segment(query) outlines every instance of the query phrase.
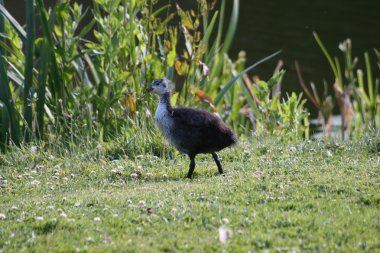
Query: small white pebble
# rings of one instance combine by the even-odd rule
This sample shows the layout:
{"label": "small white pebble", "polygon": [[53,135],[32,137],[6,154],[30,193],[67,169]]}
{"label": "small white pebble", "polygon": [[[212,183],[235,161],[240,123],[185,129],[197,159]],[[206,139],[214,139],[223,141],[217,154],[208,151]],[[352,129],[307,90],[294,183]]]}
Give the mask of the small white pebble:
{"label": "small white pebble", "polygon": [[333,156],[332,155],[332,152],[331,154],[330,150],[327,150],[326,152],[326,156],[329,157]]}
{"label": "small white pebble", "polygon": [[96,217],[95,216],[94,221],[99,222],[101,221],[101,218],[100,217]]}
{"label": "small white pebble", "polygon": [[41,216],[37,216],[36,218],[35,216],[35,220],[40,221],[41,221],[45,219]]}
{"label": "small white pebble", "polygon": [[219,229],[219,238],[220,242],[224,244],[227,243],[228,240],[231,239],[232,235],[232,231],[225,226],[221,226]]}
{"label": "small white pebble", "polygon": [[0,220],[2,220],[6,218],[6,215],[2,213],[0,213]]}

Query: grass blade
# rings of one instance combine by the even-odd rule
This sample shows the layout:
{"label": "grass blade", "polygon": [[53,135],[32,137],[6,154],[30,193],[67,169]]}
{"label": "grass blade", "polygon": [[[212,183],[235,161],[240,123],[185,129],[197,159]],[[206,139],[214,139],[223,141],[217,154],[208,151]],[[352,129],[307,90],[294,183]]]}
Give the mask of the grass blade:
{"label": "grass blade", "polygon": [[7,109],[7,107],[0,99],[0,150],[4,152],[8,143],[9,135],[9,125],[10,121],[9,117],[9,113]]}
{"label": "grass blade", "polygon": [[237,27],[239,12],[239,0],[234,0],[233,5],[233,7],[230,21],[226,35],[223,47],[222,52],[225,53],[229,50],[230,47],[236,31]]}
{"label": "grass blade", "polygon": [[32,97],[31,88],[33,84],[33,76],[34,54],[35,27],[35,23],[34,6],[33,1],[26,1],[26,27],[27,33],[25,49],[25,58],[24,91],[24,117],[26,125],[25,134],[25,140],[28,142],[31,136],[30,135],[32,127]]}
{"label": "grass blade", "polygon": [[38,81],[37,101],[36,108],[37,118],[38,128],[36,129],[37,133],[36,133],[38,138],[40,139],[43,137],[44,129],[44,114],[45,99],[46,85],[49,62],[49,60],[48,49],[46,41],[44,41],[41,47],[41,56],[40,61],[41,67],[39,72]]}
{"label": "grass blade", "polygon": [[337,67],[336,67],[332,58],[330,55],[316,32],[313,32],[314,37],[318,44],[328,61],[333,71],[335,76],[338,80],[340,87],[342,87],[343,86],[342,81],[339,77]]}
{"label": "grass blade", "polygon": [[225,85],[222,89],[218,94],[214,101],[215,106],[217,106],[221,101],[221,100],[228,90],[232,87],[236,80],[242,77],[245,73],[249,71],[255,67],[268,60],[274,57],[280,53],[282,52],[280,51],[278,51],[264,58],[250,66],[237,75]]}

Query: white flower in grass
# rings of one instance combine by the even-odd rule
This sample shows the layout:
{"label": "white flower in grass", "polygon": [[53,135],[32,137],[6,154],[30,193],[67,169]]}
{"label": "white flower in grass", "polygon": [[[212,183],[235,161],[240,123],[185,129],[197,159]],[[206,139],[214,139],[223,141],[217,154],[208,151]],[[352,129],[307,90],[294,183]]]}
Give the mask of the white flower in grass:
{"label": "white flower in grass", "polygon": [[37,146],[31,146],[30,150],[32,153],[36,153],[38,150]]}
{"label": "white flower in grass", "polygon": [[67,218],[67,214],[66,213],[62,211],[60,214],[61,217],[66,218]]}
{"label": "white flower in grass", "polygon": [[329,150],[326,151],[326,156],[329,157],[333,156],[332,155],[331,151]]}
{"label": "white flower in grass", "polygon": [[136,180],[138,178],[138,174],[136,173],[132,173],[130,176],[132,180]]}
{"label": "white flower in grass", "polygon": [[35,220],[39,221],[43,221],[45,219],[41,216],[37,216],[36,218],[35,216]]}
{"label": "white flower in grass", "polygon": [[40,183],[40,181],[36,180],[34,180],[30,183],[33,185],[39,185]]}
{"label": "white flower in grass", "polygon": [[292,146],[289,148],[290,152],[296,152],[296,148],[293,146]]}
{"label": "white flower in grass", "polygon": [[163,178],[166,178],[164,179],[168,178],[168,175],[167,174],[163,174]]}
{"label": "white flower in grass", "polygon": [[144,207],[146,204],[146,202],[142,200],[140,200],[138,204],[140,205],[138,206]]}
{"label": "white flower in grass", "polygon": [[80,207],[81,205],[81,203],[80,202],[76,202],[74,205],[74,207]]}
{"label": "white flower in grass", "polygon": [[222,220],[221,220],[223,224],[228,224],[229,223],[229,219],[227,218],[222,218]]}
{"label": "white flower in grass", "polygon": [[149,179],[153,178],[153,173],[146,173],[146,178]]}
{"label": "white flower in grass", "polygon": [[99,217],[95,217],[94,220],[96,222],[100,222],[101,220],[101,218]]}
{"label": "white flower in grass", "polygon": [[0,220],[2,220],[6,218],[6,215],[2,213],[0,213]]}
{"label": "white flower in grass", "polygon": [[231,239],[232,235],[232,231],[225,226],[221,226],[219,229],[219,238],[220,242],[224,244],[227,243],[228,240]]}

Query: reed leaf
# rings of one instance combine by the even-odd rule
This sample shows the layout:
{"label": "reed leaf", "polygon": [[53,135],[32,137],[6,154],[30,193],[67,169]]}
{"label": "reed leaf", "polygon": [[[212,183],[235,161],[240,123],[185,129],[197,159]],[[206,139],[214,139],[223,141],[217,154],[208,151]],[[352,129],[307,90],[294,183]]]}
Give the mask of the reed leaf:
{"label": "reed leaf", "polygon": [[64,99],[64,90],[63,83],[59,75],[60,72],[55,54],[55,48],[52,34],[53,34],[49,24],[48,14],[44,6],[43,0],[36,0],[37,8],[40,18],[42,31],[45,39],[46,39],[49,51],[50,63],[51,71],[49,71],[50,76],[51,74],[50,88],[55,105],[59,106],[58,99]]}
{"label": "reed leaf", "polygon": [[36,134],[39,139],[43,138],[44,130],[44,118],[45,112],[44,114],[46,86],[48,72],[49,60],[49,56],[48,52],[49,52],[46,40],[44,38],[44,40],[41,46],[40,68],[39,72],[38,81],[37,100],[36,107],[37,120],[38,126],[36,130]]}
{"label": "reed leaf", "polygon": [[335,64],[333,59],[328,52],[323,43],[316,32],[313,32],[314,37],[317,43],[321,49],[328,61],[330,65],[331,69],[332,69],[335,76],[338,80],[340,87],[343,87],[342,79],[338,77],[340,77],[340,76],[338,72],[337,66]]}
{"label": "reed leaf", "polygon": [[[16,20],[7,10],[4,6],[3,3],[3,1],[1,1],[0,4],[0,14],[6,18],[15,29],[18,33],[23,41],[24,42],[26,41],[27,33],[23,28]],[[26,1],[29,2],[34,2],[32,1]]]}
{"label": "reed leaf", "polygon": [[227,31],[223,46],[222,53],[226,53],[229,49],[236,32],[239,14],[239,0],[234,0],[233,3],[233,5],[231,17]]}
{"label": "reed leaf", "polygon": [[1,151],[5,151],[5,149],[8,143],[9,137],[9,128],[10,120],[9,113],[7,109],[7,107],[0,99],[0,149]]}
{"label": "reed leaf", "polygon": [[217,106],[221,101],[223,97],[226,93],[234,84],[236,80],[240,78],[247,72],[251,70],[262,63],[272,58],[281,53],[281,51],[278,51],[262,59],[245,69],[228,82],[217,95],[214,101],[215,106]]}
{"label": "reed leaf", "polygon": [[[19,140],[20,134],[20,126],[18,114],[14,106],[14,101],[12,97],[11,92],[9,85],[9,80],[7,74],[7,68],[5,62],[5,58],[6,50],[2,47],[0,47],[0,99],[5,106],[8,116],[10,123],[11,129],[9,132],[9,128],[3,127],[0,133],[4,136],[6,133],[12,141],[18,146],[20,144]],[[0,34],[5,34],[4,16],[0,14]],[[5,10],[3,0],[0,0],[0,9]],[[4,43],[4,38],[0,36],[0,42]],[[4,13],[2,10],[2,14]],[[5,108],[3,111],[5,112]]]}
{"label": "reed leaf", "polygon": [[24,109],[25,131],[25,140],[28,141],[30,140],[30,132],[32,129],[32,93],[31,89],[33,84],[33,72],[34,60],[34,56],[35,24],[34,5],[33,1],[26,1],[26,27],[27,33],[25,49],[25,57],[24,92]]}

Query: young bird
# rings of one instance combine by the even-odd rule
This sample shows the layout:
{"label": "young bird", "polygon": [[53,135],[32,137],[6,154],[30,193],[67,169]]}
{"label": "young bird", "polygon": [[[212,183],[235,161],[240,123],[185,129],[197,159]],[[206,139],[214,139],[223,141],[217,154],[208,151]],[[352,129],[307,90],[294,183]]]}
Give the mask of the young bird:
{"label": "young bird", "polygon": [[192,178],[195,166],[195,158],[197,154],[204,153],[211,153],[218,168],[219,173],[223,175],[223,170],[218,156],[216,152],[233,145],[237,143],[237,138],[233,131],[217,116],[204,110],[188,108],[172,108],[170,101],[170,89],[169,80],[163,78],[154,80],[147,91],[155,93],[159,96],[159,103],[154,118],[156,124],[163,134],[166,139],[179,151],[187,154],[191,160],[187,177]]}

